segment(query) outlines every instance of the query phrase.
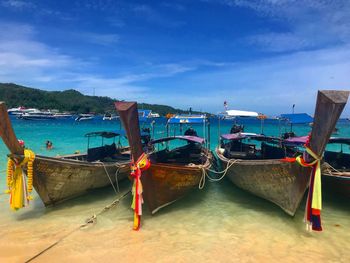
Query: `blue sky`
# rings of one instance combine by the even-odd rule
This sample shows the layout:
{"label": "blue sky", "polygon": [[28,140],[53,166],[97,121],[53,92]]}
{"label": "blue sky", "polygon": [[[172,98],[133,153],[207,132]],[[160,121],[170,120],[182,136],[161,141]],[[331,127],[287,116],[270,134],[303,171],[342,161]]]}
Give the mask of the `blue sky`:
{"label": "blue sky", "polygon": [[[80,0],[43,1],[0,0],[0,82],[10,82],[47,90],[75,89],[87,95],[109,96],[113,98],[171,105],[175,107],[215,112],[223,111],[223,101],[228,101],[230,109],[252,110],[271,115],[290,112],[294,103],[296,112],[307,112],[313,114],[317,89],[350,89],[350,1],[270,0],[189,0],[158,1]],[[345,116],[350,116],[350,108],[346,106]]]}

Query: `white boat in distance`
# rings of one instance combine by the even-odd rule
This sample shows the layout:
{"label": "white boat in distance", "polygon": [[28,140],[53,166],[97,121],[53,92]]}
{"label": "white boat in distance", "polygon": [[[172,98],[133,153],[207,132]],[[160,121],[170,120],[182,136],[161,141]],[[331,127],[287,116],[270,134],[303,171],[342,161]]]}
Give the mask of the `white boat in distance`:
{"label": "white boat in distance", "polygon": [[92,114],[79,114],[77,118],[76,117],[75,121],[85,121],[94,119],[95,116]]}
{"label": "white boat in distance", "polygon": [[53,116],[57,119],[68,119],[73,117],[73,115],[69,113],[54,113],[54,114]]}
{"label": "white boat in distance", "polygon": [[18,118],[26,120],[53,120],[55,119],[54,114],[50,111],[43,111],[36,109],[27,109],[29,110],[25,110],[25,112],[20,115],[18,115]]}
{"label": "white boat in distance", "polygon": [[259,113],[251,111],[233,110],[226,110],[225,112],[221,113],[218,114],[218,115],[221,119],[225,119],[227,120],[231,119],[235,119],[238,117],[259,117]]}
{"label": "white boat in distance", "polygon": [[119,119],[119,116],[117,115],[113,115],[110,113],[105,113],[102,119],[105,121],[108,121],[115,120]]}

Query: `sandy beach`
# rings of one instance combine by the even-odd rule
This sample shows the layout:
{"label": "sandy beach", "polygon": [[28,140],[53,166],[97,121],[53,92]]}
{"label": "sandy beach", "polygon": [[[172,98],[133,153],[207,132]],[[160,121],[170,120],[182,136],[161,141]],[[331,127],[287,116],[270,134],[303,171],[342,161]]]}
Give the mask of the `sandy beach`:
{"label": "sandy beach", "polygon": [[[320,233],[308,233],[302,220],[303,208],[299,209],[296,216],[292,218],[285,214],[277,207],[243,192],[225,180],[218,184],[208,183],[206,190],[199,190],[152,216],[145,210],[140,231],[132,231],[132,211],[129,207],[131,200],[130,194],[121,200],[119,204],[98,216],[96,223],[80,229],[79,228],[85,221],[116,199],[112,190],[100,190],[58,206],[45,209],[37,198],[30,207],[18,212],[7,211],[3,208],[1,221],[0,258],[2,262],[25,262],[62,238],[57,244],[36,258],[32,262],[76,262],[106,262],[118,260],[120,262],[255,262],[298,262],[306,260],[318,260],[322,262],[348,262],[350,255],[347,245],[350,235],[350,223],[348,219],[350,212],[348,205],[337,200],[326,200],[323,216],[324,231]],[[124,182],[120,190],[124,193],[128,191],[129,182]],[[1,206],[6,205],[5,195],[1,195]]]}

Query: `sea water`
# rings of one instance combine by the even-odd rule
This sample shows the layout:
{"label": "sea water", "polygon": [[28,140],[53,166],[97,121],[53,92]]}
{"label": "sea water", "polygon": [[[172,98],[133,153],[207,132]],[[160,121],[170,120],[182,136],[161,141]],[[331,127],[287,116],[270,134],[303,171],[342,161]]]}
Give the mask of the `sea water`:
{"label": "sea water", "polygon": [[[306,232],[303,220],[305,204],[305,199],[294,217],[290,217],[275,205],[236,188],[231,182],[225,178],[219,182],[207,182],[203,190],[198,189],[152,216],[145,206],[140,232],[132,231],[133,213],[130,208],[131,200],[130,193],[121,199],[118,204],[99,214],[103,209],[129,191],[131,183],[127,180],[120,183],[120,193],[116,194],[111,187],[95,190],[85,195],[50,208],[45,208],[38,196],[34,193],[34,199],[29,206],[16,212],[11,211],[8,204],[8,195],[0,193],[0,262],[23,262],[42,252],[53,244],[56,244],[34,259],[33,262],[220,262],[298,262],[305,261],[334,262],[349,262],[350,258],[350,201],[327,192],[323,193],[323,207],[322,214],[323,232]],[[53,156],[87,151],[87,142],[86,133],[97,131],[115,131],[120,129],[120,121],[103,121],[99,119],[92,121],[76,122],[72,120],[50,121],[29,121],[12,119],[13,126],[18,138],[25,141],[26,146],[38,154]],[[290,130],[290,127],[275,120],[265,120],[263,127],[258,120],[242,120],[246,132],[262,132],[267,135],[277,135]],[[211,120],[210,145],[213,150],[218,142],[218,133],[229,133],[233,121],[223,121]],[[9,151],[0,143],[0,189],[6,190],[6,155]],[[154,123],[153,136],[158,138],[166,135],[165,122],[161,119]],[[338,122],[339,136],[350,136],[350,122]],[[311,129],[308,125],[293,126],[293,131],[299,135],[307,135]],[[181,127],[169,127],[169,135],[178,134],[185,131],[188,126]],[[83,228],[79,228],[89,217],[97,215],[96,222]],[[98,146],[102,143],[100,139],[92,138],[89,142],[90,146]],[[53,150],[46,150],[45,143],[48,140],[53,141]],[[192,126],[202,135],[208,132],[201,127]],[[127,144],[126,139],[121,137],[121,144]]]}

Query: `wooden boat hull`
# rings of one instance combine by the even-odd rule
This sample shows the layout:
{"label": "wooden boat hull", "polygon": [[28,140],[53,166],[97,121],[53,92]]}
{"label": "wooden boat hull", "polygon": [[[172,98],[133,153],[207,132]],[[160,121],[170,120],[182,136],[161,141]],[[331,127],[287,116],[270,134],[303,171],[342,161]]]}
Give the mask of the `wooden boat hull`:
{"label": "wooden boat hull", "polygon": [[324,190],[328,190],[339,194],[345,197],[350,199],[350,174],[348,171],[347,175],[343,174],[335,175],[331,175],[323,173],[322,176],[322,185],[324,189]]}
{"label": "wooden boat hull", "polygon": [[[130,172],[129,161],[125,161],[116,163],[103,163],[97,163],[57,158],[42,156],[36,156],[34,163],[33,185],[35,189],[45,205],[48,206],[82,195],[89,190],[106,186],[111,185],[111,179],[114,184],[117,178],[118,181],[124,179]],[[106,173],[105,168],[108,172],[110,179]],[[115,174],[119,168],[117,177]]]}
{"label": "wooden boat hull", "polygon": [[[340,152],[326,151],[324,155],[324,159],[325,161],[322,165],[322,186],[324,190],[334,193],[338,194],[347,198],[350,198],[350,154],[345,152]],[[347,142],[346,144],[348,147],[349,145]]]}
{"label": "wooden boat hull", "polygon": [[156,213],[160,209],[174,202],[184,196],[189,192],[199,187],[200,182],[203,176],[205,176],[203,169],[208,169],[211,167],[212,159],[212,154],[203,148],[203,150],[208,157],[205,164],[201,165],[187,165],[173,164],[157,163],[151,164],[150,168],[145,172],[143,174],[141,178],[144,191],[143,195],[148,207],[152,214]]}
{"label": "wooden boat hull", "polygon": [[282,208],[287,213],[293,217],[302,199],[309,184],[310,169],[302,167],[298,164],[285,162],[278,159],[264,160],[230,160],[225,157],[217,150],[215,150],[222,170],[226,168],[229,162],[236,161],[228,170],[227,173],[228,178],[238,187],[266,200],[270,201]]}

